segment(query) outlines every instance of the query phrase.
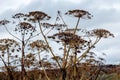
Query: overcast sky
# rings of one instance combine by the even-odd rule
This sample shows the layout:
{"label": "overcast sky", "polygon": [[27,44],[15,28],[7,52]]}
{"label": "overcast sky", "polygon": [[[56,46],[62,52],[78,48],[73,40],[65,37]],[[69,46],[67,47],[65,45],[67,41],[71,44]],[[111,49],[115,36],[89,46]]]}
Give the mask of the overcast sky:
{"label": "overcast sky", "polygon": [[[120,0],[0,0],[0,20],[2,19],[12,17],[10,16],[18,12],[26,12],[33,11],[37,10],[45,12],[51,16],[54,17],[56,17],[56,13],[58,9],[59,10],[63,13],[64,13],[69,10],[76,9],[81,9],[89,11],[93,16],[94,17],[90,20],[81,20],[81,22],[80,26],[83,28],[91,29],[98,28],[102,28],[107,29],[113,33],[114,33],[115,37],[116,38],[111,38],[106,40],[102,40],[98,45],[96,48],[96,52],[99,54],[104,53],[106,53],[106,63],[120,63],[120,28]],[[0,28],[0,37],[2,38],[7,37],[11,38],[12,37],[8,35],[4,29]],[[65,21],[69,22],[71,26],[72,24],[73,20],[67,20]]]}

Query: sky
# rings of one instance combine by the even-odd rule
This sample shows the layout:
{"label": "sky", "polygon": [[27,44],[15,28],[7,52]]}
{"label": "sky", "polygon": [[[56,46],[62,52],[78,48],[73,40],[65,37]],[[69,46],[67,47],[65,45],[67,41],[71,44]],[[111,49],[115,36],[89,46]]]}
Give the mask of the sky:
{"label": "sky", "polygon": [[[106,53],[106,57],[105,57],[107,65],[108,64],[120,64],[120,56],[119,58],[120,52],[120,16],[120,0],[0,0],[0,20],[8,18],[6,19],[8,19],[13,15],[16,13],[21,12],[26,12],[35,11],[37,10],[42,11],[48,14],[53,17],[56,17],[56,14],[59,9],[62,13],[64,13],[69,10],[78,9],[82,9],[90,12],[93,16],[94,17],[90,20],[82,20],[81,19],[79,27],[80,25],[82,28],[86,28],[91,30],[92,29],[96,28],[98,29],[103,28],[108,30],[115,35],[115,38],[103,39],[97,46],[95,50],[98,55],[101,55],[101,53]],[[0,38],[11,38],[11,37],[4,29],[0,27]],[[68,25],[72,25],[74,24],[72,20],[72,18],[71,18],[68,20],[64,19],[70,24]]]}

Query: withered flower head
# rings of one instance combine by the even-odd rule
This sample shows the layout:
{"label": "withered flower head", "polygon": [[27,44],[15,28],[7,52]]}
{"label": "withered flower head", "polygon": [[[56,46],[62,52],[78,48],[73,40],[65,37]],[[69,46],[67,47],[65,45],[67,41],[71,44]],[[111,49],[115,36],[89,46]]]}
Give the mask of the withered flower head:
{"label": "withered flower head", "polygon": [[9,44],[10,45],[14,44],[14,43],[18,45],[18,42],[12,39],[0,39],[0,44]]}
{"label": "withered flower head", "polygon": [[30,53],[26,55],[26,58],[33,58],[34,56],[34,54]]}
{"label": "withered flower head", "polygon": [[16,26],[14,31],[19,32],[21,32],[22,35],[29,35],[33,36],[33,34],[36,30],[35,26],[31,26],[33,25],[27,22],[21,22],[17,25]]}
{"label": "withered flower head", "polygon": [[58,30],[59,30],[67,26],[68,25],[62,24],[54,24],[46,23],[42,23],[41,25],[46,28],[54,28]]}
{"label": "withered flower head", "polygon": [[0,23],[0,25],[5,25],[11,22],[7,20],[1,20]]}
{"label": "withered flower head", "polygon": [[18,13],[13,16],[11,17],[15,19],[18,18],[25,17],[25,14],[21,13]]}
{"label": "withered flower head", "polygon": [[26,55],[24,60],[25,62],[25,66],[29,68],[31,66],[34,64],[36,59],[35,58],[34,54],[30,53]]}
{"label": "withered flower head", "polygon": [[24,22],[19,23],[21,24],[17,24],[19,25],[21,29],[26,29],[24,30],[29,29],[34,29],[34,28],[30,23]]}
{"label": "withered flower head", "polygon": [[46,28],[54,28],[54,24],[46,23],[41,23],[42,26]]}
{"label": "withered flower head", "polygon": [[32,11],[34,12],[29,12],[28,17],[30,17],[30,20],[35,20],[33,21],[40,20],[50,20],[48,19],[52,18],[45,13],[40,11]]}
{"label": "withered flower head", "polygon": [[61,42],[63,42],[73,48],[74,47],[79,47],[81,44],[81,46],[85,44],[87,41],[83,39],[79,36],[72,33],[65,32],[61,32],[61,33],[54,34],[53,36],[48,36],[48,38],[51,38],[55,40],[56,38]]}
{"label": "withered flower head", "polygon": [[92,15],[87,11],[83,10],[79,10],[78,9],[74,10],[70,10],[64,14],[69,15],[73,15],[75,17],[88,19],[91,19]]}
{"label": "withered flower head", "polygon": [[93,30],[92,31],[92,36],[96,36],[102,38],[100,37],[106,38],[111,37],[109,36],[114,37],[114,35],[107,30],[103,29],[95,29]]}
{"label": "withered flower head", "polygon": [[37,50],[47,50],[48,48],[48,46],[44,43],[45,42],[41,40],[37,40],[35,41],[31,43],[30,42],[30,46],[32,49],[37,48]]}
{"label": "withered flower head", "polygon": [[3,51],[7,49],[7,46],[5,45],[1,45],[0,43],[0,51]]}
{"label": "withered flower head", "polygon": [[[20,46],[18,42],[12,39],[0,39],[0,49],[2,51],[6,50],[6,49],[11,48],[11,52],[14,52],[16,49],[18,51],[20,50]],[[16,47],[14,48],[14,47]],[[15,49],[15,48],[17,48]]]}

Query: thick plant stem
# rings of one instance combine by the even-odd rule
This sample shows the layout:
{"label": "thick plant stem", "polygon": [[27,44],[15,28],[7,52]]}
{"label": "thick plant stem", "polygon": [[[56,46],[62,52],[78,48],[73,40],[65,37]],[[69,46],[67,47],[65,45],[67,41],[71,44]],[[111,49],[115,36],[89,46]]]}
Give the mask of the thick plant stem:
{"label": "thick plant stem", "polygon": [[66,47],[67,47],[65,43],[63,44],[64,46],[64,52],[62,62],[62,68],[65,68],[66,64],[66,59],[65,61],[66,55]]}
{"label": "thick plant stem", "polygon": [[66,80],[66,77],[67,73],[65,68],[61,68],[62,76],[62,80]]}
{"label": "thick plant stem", "polygon": [[[22,56],[21,69],[21,80],[24,80],[24,78],[26,74],[25,67],[24,68],[25,62],[24,61],[25,55],[24,48],[25,48],[24,35],[22,37]],[[25,31],[24,30],[24,32],[25,32]]]}
{"label": "thick plant stem", "polygon": [[[9,48],[7,50],[7,55],[8,59],[7,57],[8,61],[8,68],[10,65],[10,59]],[[7,46],[8,46],[8,45],[7,44]]]}
{"label": "thick plant stem", "polygon": [[[80,20],[80,16],[77,21],[76,26],[74,30],[73,34],[77,34],[76,33]],[[70,50],[70,47],[69,46],[67,53],[65,62],[66,61],[67,62]]]}
{"label": "thick plant stem", "polygon": [[53,57],[55,57],[55,59],[59,67],[61,68],[61,66],[56,57],[55,56],[55,55],[52,50],[51,47],[50,47],[46,37],[43,32],[42,29],[42,27],[39,20],[38,21],[38,22],[40,30],[41,33],[44,38],[45,41]]}
{"label": "thick plant stem", "polygon": [[47,79],[48,80],[50,80],[50,78],[49,78],[43,65],[43,62],[41,60],[40,55],[38,52],[39,61],[41,61],[41,65],[39,62],[40,67],[41,66],[42,66],[45,76]]}
{"label": "thick plant stem", "polygon": [[25,71],[24,68],[24,41],[22,41],[22,59],[21,72],[21,80],[25,79],[24,78]]}
{"label": "thick plant stem", "polygon": [[74,66],[73,73],[73,80],[76,80],[77,74],[77,68],[76,64],[77,60],[77,55],[76,50],[75,48],[75,52],[74,55],[75,53],[74,60],[74,64],[73,68]]}
{"label": "thick plant stem", "polygon": [[64,51],[63,58],[61,71],[62,75],[62,80],[66,80],[67,72],[65,67],[67,62],[65,61],[66,53],[66,47],[67,47],[65,43],[63,44],[64,46]]}
{"label": "thick plant stem", "polygon": [[12,72],[9,67],[8,65],[7,67],[7,65],[1,56],[0,57],[1,59],[4,64],[6,69],[7,69],[8,79],[9,80],[14,80],[14,78]]}
{"label": "thick plant stem", "polygon": [[77,30],[80,20],[80,16],[77,21],[77,23],[74,31],[73,34],[75,34]]}

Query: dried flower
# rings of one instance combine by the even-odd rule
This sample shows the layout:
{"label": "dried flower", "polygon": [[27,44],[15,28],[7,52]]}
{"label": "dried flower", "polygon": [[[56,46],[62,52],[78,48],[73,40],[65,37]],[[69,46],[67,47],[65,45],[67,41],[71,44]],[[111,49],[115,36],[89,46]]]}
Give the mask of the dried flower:
{"label": "dried flower", "polygon": [[70,10],[64,14],[69,15],[73,15],[75,17],[88,19],[91,19],[92,15],[87,11],[81,10],[75,9],[77,10]]}
{"label": "dried flower", "polygon": [[26,58],[33,58],[34,56],[34,54],[30,53],[26,55]]}
{"label": "dried flower", "polygon": [[68,25],[62,24],[55,24],[45,23],[41,23],[42,26],[46,28],[54,28],[58,30],[59,30],[66,27]]}
{"label": "dried flower", "polygon": [[0,23],[0,25],[5,25],[11,22],[7,20],[1,20]]}
{"label": "dried flower", "polygon": [[33,49],[37,48],[37,50],[39,50],[43,51],[44,50],[48,51],[48,46],[44,43],[45,42],[41,40],[37,40],[35,41],[31,43],[30,42],[30,47]]}
{"label": "dried flower", "polygon": [[24,22],[19,23],[21,24],[17,24],[22,28],[20,29],[26,29],[24,30],[29,29],[34,29],[34,28],[30,23]]}
{"label": "dried flower", "polygon": [[11,17],[15,19],[18,18],[25,17],[26,15],[22,13],[18,13],[13,16]]}
{"label": "dried flower", "polygon": [[28,17],[31,19],[28,19],[32,21],[33,19],[34,21],[41,20],[50,20],[48,19],[52,18],[45,13],[40,11],[32,11],[34,12],[29,12]]}
{"label": "dried flower", "polygon": [[31,23],[25,22],[20,22],[15,29],[15,31],[21,32],[23,36],[24,35],[28,35],[28,32],[31,33],[29,35],[33,36],[32,35],[34,31],[35,32],[36,31],[35,27],[30,24]]}
{"label": "dried flower", "polygon": [[[20,46],[18,42],[12,39],[0,39],[0,51],[4,51],[8,49],[10,49],[13,54],[13,53],[15,50],[19,50],[20,51]],[[11,48],[11,49],[10,48]]]}
{"label": "dried flower", "polygon": [[79,36],[72,33],[66,32],[63,32],[55,34],[52,36],[48,36],[48,38],[51,38],[55,40],[56,39],[61,40],[59,41],[63,42],[73,48],[74,47],[75,48],[81,46],[79,45],[83,46],[87,41],[83,39]]}
{"label": "dried flower", "polygon": [[102,38],[100,37],[106,38],[111,37],[109,36],[114,37],[114,35],[107,30],[103,29],[96,29],[92,30],[91,36],[92,34],[92,36],[96,36]]}

